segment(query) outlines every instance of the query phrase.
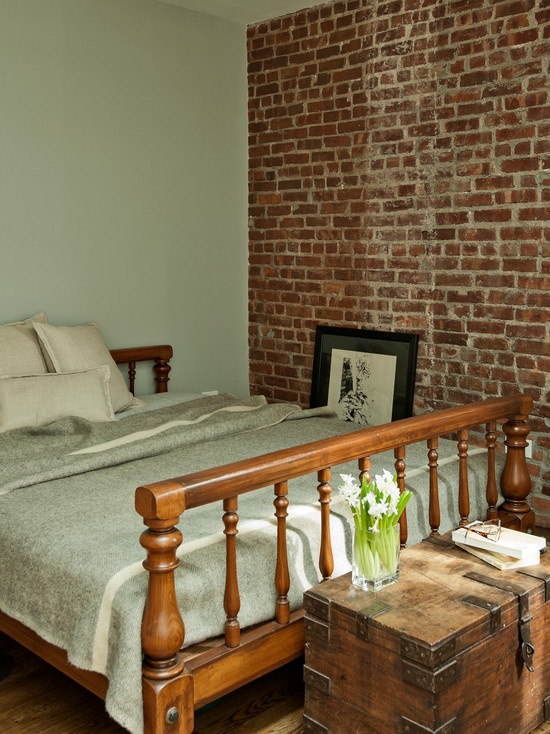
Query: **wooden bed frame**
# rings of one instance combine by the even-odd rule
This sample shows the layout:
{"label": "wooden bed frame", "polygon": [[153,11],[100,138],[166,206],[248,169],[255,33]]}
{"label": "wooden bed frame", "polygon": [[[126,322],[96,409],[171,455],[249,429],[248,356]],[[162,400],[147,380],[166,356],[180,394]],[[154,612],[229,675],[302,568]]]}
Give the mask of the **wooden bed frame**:
{"label": "wooden bed frame", "polygon": [[[487,449],[487,517],[500,517],[504,525],[532,533],[535,519],[527,500],[532,485],[525,457],[532,397],[518,394],[443,410],[315,442],[193,474],[136,488],[135,505],[147,528],[140,538],[147,555],[144,565],[149,574],[148,594],[142,623],[143,675],[143,697],[145,734],[188,734],[193,731],[194,710],[304,654],[303,610],[291,612],[288,604],[289,576],[285,537],[289,479],[317,472],[321,514],[321,546],[319,566],[323,579],[331,577],[333,566],[329,521],[331,489],[331,466],[357,459],[360,476],[369,471],[371,455],[393,449],[398,484],[404,488],[407,445],[426,441],[429,470],[429,518],[432,535],[438,535],[440,521],[438,487],[438,436],[454,437],[457,442],[459,473],[458,511],[463,525],[468,521],[469,503],[467,467],[469,431],[484,432]],[[222,518],[226,537],[225,636],[183,649],[185,630],[175,597],[174,571],[180,563],[175,553],[183,538],[177,527],[183,511],[214,502],[223,503]],[[240,603],[237,576],[236,553],[238,495],[272,485],[277,526],[276,604],[272,621],[241,632],[238,617]],[[99,674],[81,670],[68,663],[66,652],[49,644],[20,623],[0,612],[0,630],[42,657],[101,698],[105,698],[108,680]],[[152,361],[157,393],[167,392],[172,347],[164,345],[111,351],[116,363],[128,363],[130,386],[133,391],[137,362]],[[504,501],[499,506],[496,471],[497,433],[500,424],[505,438],[506,456],[499,486]],[[401,540],[404,547],[407,537],[406,516],[402,515]]]}

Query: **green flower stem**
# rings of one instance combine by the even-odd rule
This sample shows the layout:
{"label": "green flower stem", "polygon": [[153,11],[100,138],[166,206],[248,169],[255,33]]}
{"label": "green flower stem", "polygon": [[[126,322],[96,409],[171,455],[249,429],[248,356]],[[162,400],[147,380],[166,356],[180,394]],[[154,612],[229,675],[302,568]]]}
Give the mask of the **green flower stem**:
{"label": "green flower stem", "polygon": [[357,571],[366,578],[374,580],[395,573],[397,568],[399,545],[399,532],[393,525],[377,532],[357,528],[354,541],[354,558]]}

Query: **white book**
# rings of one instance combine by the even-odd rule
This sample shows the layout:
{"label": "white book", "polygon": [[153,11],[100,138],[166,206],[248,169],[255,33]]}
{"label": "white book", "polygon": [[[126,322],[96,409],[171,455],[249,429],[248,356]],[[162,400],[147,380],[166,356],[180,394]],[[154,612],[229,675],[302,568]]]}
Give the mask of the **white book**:
{"label": "white book", "polygon": [[537,565],[540,563],[540,552],[537,550],[527,552],[524,557],[520,559],[498,553],[487,551],[460,543],[454,543],[459,547],[495,567],[501,570],[506,570],[520,568]]}
{"label": "white book", "polygon": [[511,556],[515,558],[522,559],[534,551],[544,551],[546,548],[546,538],[506,528],[501,528],[500,536],[497,541],[484,537],[478,533],[472,531],[468,531],[468,527],[461,527],[452,531],[452,539],[455,543],[501,554],[507,556]]}

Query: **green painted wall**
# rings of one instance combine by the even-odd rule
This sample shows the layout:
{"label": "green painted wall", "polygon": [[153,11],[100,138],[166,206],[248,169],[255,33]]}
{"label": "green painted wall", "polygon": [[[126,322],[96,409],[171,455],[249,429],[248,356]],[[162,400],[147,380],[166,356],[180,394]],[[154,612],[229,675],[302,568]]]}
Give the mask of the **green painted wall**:
{"label": "green painted wall", "polygon": [[248,391],[247,314],[247,179],[246,40],[243,26],[151,0],[1,0],[0,17],[0,322],[16,320],[44,309],[53,324],[75,324],[96,320],[110,348],[167,341],[175,348],[171,389]]}

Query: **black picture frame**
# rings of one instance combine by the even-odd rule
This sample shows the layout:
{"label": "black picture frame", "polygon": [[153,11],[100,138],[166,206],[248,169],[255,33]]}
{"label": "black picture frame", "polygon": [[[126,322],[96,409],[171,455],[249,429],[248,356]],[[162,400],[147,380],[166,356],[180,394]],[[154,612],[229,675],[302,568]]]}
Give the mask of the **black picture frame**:
{"label": "black picture frame", "polygon": [[[350,420],[365,425],[375,425],[412,416],[419,334],[399,333],[317,325],[316,329],[310,407],[331,405],[343,420]],[[357,387],[361,378],[363,387]]]}

